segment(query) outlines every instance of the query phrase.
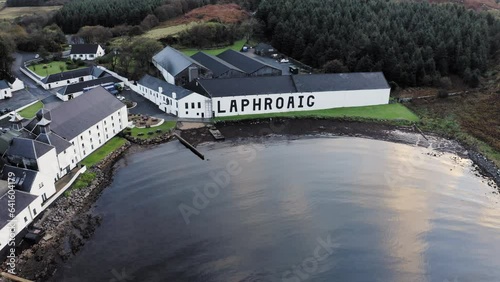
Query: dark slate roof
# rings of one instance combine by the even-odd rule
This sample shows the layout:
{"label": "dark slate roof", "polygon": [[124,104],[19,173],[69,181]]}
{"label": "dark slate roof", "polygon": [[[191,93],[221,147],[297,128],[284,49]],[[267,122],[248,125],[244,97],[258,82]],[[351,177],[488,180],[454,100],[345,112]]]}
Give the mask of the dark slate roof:
{"label": "dark slate roof", "polygon": [[6,180],[8,177],[8,173],[10,172],[14,173],[15,177],[14,178],[14,182],[17,186],[14,188],[29,193],[31,189],[36,178],[38,172],[33,170],[17,167],[9,165],[4,165],[2,172],[2,179]]}
{"label": "dark slate roof", "polygon": [[0,89],[5,89],[10,88],[7,82],[8,81],[2,80],[0,80]]}
{"label": "dark slate roof", "polygon": [[222,53],[217,56],[228,63],[242,70],[247,74],[251,74],[255,72],[264,67],[275,68],[262,62],[249,57],[234,50],[228,49]]}
{"label": "dark slate roof", "polygon": [[56,153],[58,154],[62,152],[71,146],[71,143],[58,135],[52,132],[47,133],[49,134],[43,133],[39,134],[36,140],[53,146],[56,148]]}
{"label": "dark slate roof", "polygon": [[190,65],[195,64],[203,68],[207,68],[202,65],[189,57],[185,55],[181,52],[169,46],[168,46],[155,55],[153,57],[153,61],[157,62],[161,66],[171,74],[171,75],[176,76],[190,66]]}
{"label": "dark slate roof", "polygon": [[214,77],[218,77],[223,74],[231,70],[234,70],[239,72],[244,73],[243,71],[238,68],[219,58],[202,52],[199,52],[190,57],[192,58],[203,65],[204,66],[211,70],[214,75]]}
{"label": "dark slate roof", "polygon": [[237,78],[215,79],[199,80],[199,85],[212,97],[240,96],[245,95],[271,94],[282,93],[292,93],[297,91],[292,81],[289,76],[265,76],[263,77],[251,77]]}
{"label": "dark slate roof", "polygon": [[120,80],[112,76],[106,76],[104,77],[92,80],[82,82],[78,83],[70,84],[64,87],[57,92],[62,95],[67,95],[75,93],[84,91],[84,89],[89,87],[93,87],[105,84],[111,84],[121,82]]}
{"label": "dark slate roof", "polygon": [[71,140],[89,128],[118,110],[126,106],[113,95],[111,94],[102,87],[99,86],[86,93],[59,105],[59,106],[51,110],[52,123],[51,124],[51,130],[67,140]]}
{"label": "dark slate roof", "polygon": [[0,154],[2,155],[7,151],[10,146],[10,143],[12,139],[21,135],[21,133],[15,130],[10,130],[6,132],[1,134],[0,137]]}
{"label": "dark slate roof", "polygon": [[61,81],[85,76],[90,75],[92,72],[92,67],[89,67],[85,68],[63,72],[55,74],[50,75],[41,80],[45,83],[52,83],[57,81]]}
{"label": "dark slate roof", "polygon": [[70,55],[71,54],[96,54],[98,49],[99,44],[73,44],[71,47]]}
{"label": "dark slate roof", "polygon": [[158,91],[159,87],[163,87],[163,94],[171,98],[172,98],[172,93],[175,92],[177,97],[177,100],[179,100],[194,92],[189,90],[169,83],[163,80],[151,76],[146,74],[146,75],[141,78],[137,83],[141,85],[151,89],[155,91]]}
{"label": "dark slate roof", "polygon": [[256,45],[255,50],[258,51],[266,51],[266,52],[270,50],[271,49],[273,49],[275,51],[276,49],[272,46],[268,44],[264,43],[258,43],[260,44]]}
{"label": "dark slate roof", "polygon": [[103,77],[101,76],[110,75],[102,69],[98,68],[99,67],[94,66],[92,69],[91,73],[93,77],[98,78]]}
{"label": "dark slate roof", "polygon": [[[15,190],[15,210],[14,214],[16,216],[37,199],[37,196],[27,193],[21,191]],[[2,207],[2,211],[0,211],[0,229],[6,226],[12,218],[10,218],[9,213],[6,207],[8,207],[9,199],[8,194],[6,193],[0,197],[0,207]],[[23,218],[19,220],[24,220]]]}
{"label": "dark slate roof", "polygon": [[37,141],[30,139],[17,137],[12,139],[12,143],[6,153],[7,155],[14,156],[18,156],[23,157],[29,159],[37,159],[44,155],[52,149],[53,149],[53,146]]}
{"label": "dark slate roof", "polygon": [[305,92],[316,92],[371,89],[388,89],[390,88],[382,72],[376,73],[351,73],[329,74],[298,75],[288,76],[277,76],[255,77],[216,79],[201,79],[197,81],[199,85],[193,84],[186,86],[194,91],[216,97],[269,94]]}
{"label": "dark slate roof", "polygon": [[386,89],[390,88],[382,72],[370,72],[368,73],[349,73],[327,74],[303,75],[296,75],[292,76],[298,91],[299,92],[310,92],[354,90],[377,89]]}

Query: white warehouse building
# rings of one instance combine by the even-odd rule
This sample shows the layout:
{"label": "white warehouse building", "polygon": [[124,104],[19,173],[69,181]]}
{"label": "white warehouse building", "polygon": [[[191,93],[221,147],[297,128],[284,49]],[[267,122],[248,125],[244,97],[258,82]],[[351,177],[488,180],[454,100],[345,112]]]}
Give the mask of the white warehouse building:
{"label": "white warehouse building", "polygon": [[371,73],[348,73],[281,76],[247,77],[216,79],[198,79],[190,83],[183,88],[150,76],[143,77],[138,84],[140,94],[156,104],[165,112],[184,118],[207,118],[227,116],[258,114],[299,111],[305,111],[347,107],[354,107],[389,104],[390,88],[382,72],[373,72]]}

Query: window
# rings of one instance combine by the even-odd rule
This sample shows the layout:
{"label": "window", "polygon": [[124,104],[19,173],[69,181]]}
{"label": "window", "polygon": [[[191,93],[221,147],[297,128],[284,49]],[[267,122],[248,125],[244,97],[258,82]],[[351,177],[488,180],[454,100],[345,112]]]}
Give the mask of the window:
{"label": "window", "polygon": [[84,144],[82,144],[82,148],[84,148]]}
{"label": "window", "polygon": [[198,107],[200,110],[201,106],[201,102],[198,102]]}
{"label": "window", "polygon": [[70,80],[67,80],[68,85],[70,82]]}
{"label": "window", "polygon": [[36,209],[33,209],[33,213],[36,217],[37,213]]}
{"label": "window", "polygon": [[97,129],[99,129],[99,126],[97,124]]}
{"label": "window", "polygon": [[98,133],[98,137],[100,137],[100,133]]}
{"label": "window", "polygon": [[193,101],[191,104],[192,109],[196,108],[195,107],[195,103]]}
{"label": "window", "polygon": [[197,113],[197,116],[199,116],[199,113]]}
{"label": "window", "polygon": [[89,135],[91,135],[91,130],[89,130]]}
{"label": "window", "polygon": [[186,115],[188,115],[188,111],[186,111]]}
{"label": "window", "polygon": [[83,140],[83,136],[81,136],[81,140]]}
{"label": "window", "polygon": [[28,220],[27,217],[24,217],[25,224]]}
{"label": "window", "polygon": [[113,122],[112,125],[113,128],[115,126]]}
{"label": "window", "polygon": [[90,138],[90,142],[92,142],[92,138]]}
{"label": "window", "polygon": [[62,151],[65,153],[63,154],[66,154],[66,150]]}
{"label": "window", "polygon": [[106,136],[107,140],[109,138],[107,133]]}
{"label": "window", "polygon": [[40,188],[44,187],[44,185],[42,181],[39,185],[39,189]]}
{"label": "window", "polygon": [[111,116],[111,120],[115,119],[113,118],[115,117]]}
{"label": "window", "polygon": [[106,125],[106,121],[104,121],[105,126]]}
{"label": "window", "polygon": [[185,108],[188,109],[189,107],[188,103],[185,103]]}
{"label": "window", "polygon": [[92,151],[94,148],[94,146],[92,144],[91,147]]}

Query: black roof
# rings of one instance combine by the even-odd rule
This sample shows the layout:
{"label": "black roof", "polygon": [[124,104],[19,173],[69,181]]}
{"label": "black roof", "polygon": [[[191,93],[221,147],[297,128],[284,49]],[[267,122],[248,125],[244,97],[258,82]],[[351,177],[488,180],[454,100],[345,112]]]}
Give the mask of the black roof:
{"label": "black roof", "polygon": [[97,79],[81,82],[67,85],[65,87],[58,91],[59,94],[66,95],[84,91],[85,88],[98,86],[101,85],[111,83],[116,83],[121,82],[120,80],[114,77],[109,75],[110,76],[105,76]]}
{"label": "black roof", "polygon": [[115,96],[111,94],[102,87],[98,86],[84,94],[61,104],[50,111],[52,121],[50,126],[52,131],[67,140],[71,140],[89,128],[118,110],[126,106],[119,100]]}
{"label": "black roof", "polygon": [[331,74],[299,75],[293,75],[292,77],[299,92],[310,92],[333,91],[363,90],[368,89],[386,89],[390,88],[382,72],[370,72],[366,73],[343,73]]}
{"label": "black roof", "polygon": [[172,76],[176,76],[190,66],[194,64],[201,68],[206,68],[206,67],[197,62],[188,56],[177,50],[169,46],[168,46],[153,56],[153,61],[160,65],[163,68],[169,72]]}
{"label": "black roof", "polygon": [[15,185],[15,189],[29,193],[32,188],[34,182],[36,178],[38,172],[33,170],[17,167],[9,165],[4,165],[2,172],[2,179],[7,179],[9,172],[13,173],[15,175],[14,180]]}
{"label": "black roof", "polygon": [[228,63],[242,70],[247,74],[251,74],[255,72],[264,67],[275,68],[260,61],[256,60],[238,52],[231,49],[228,49],[222,53],[217,56]]}
{"label": "black roof", "polygon": [[191,84],[187,87],[195,91],[200,91],[212,97],[240,96],[245,95],[275,94],[282,93],[313,92],[338,91],[373,89],[388,89],[390,88],[382,72],[375,73],[350,73],[328,74],[297,75],[289,76],[275,76],[255,77],[216,79],[201,79],[197,81],[199,85]]}
{"label": "black roof", "polygon": [[147,74],[141,78],[137,83],[141,85],[158,92],[160,86],[161,88],[162,86],[163,94],[173,99],[172,93],[176,93],[177,101],[193,93],[193,91],[171,84],[163,80],[151,76]]}
{"label": "black roof", "polygon": [[[14,215],[16,216],[37,199],[37,196],[31,194],[16,190],[15,190],[15,210]],[[0,197],[0,205],[3,209],[0,212],[0,228],[5,227],[12,219],[9,215],[8,209],[5,207],[8,207],[9,199],[8,194],[6,193]]]}
{"label": "black roof", "polygon": [[45,83],[49,83],[70,79],[91,75],[92,73],[93,68],[91,67],[87,67],[81,69],[73,70],[50,75],[41,80]]}
{"label": "black roof", "polygon": [[197,81],[204,91],[212,97],[240,96],[247,95],[269,94],[284,93],[292,93],[297,91],[292,81],[289,76],[264,76],[262,77],[227,78],[223,79],[211,79],[201,80]]}
{"label": "black roof", "polygon": [[24,138],[16,137],[12,139],[11,144],[9,148],[6,152],[7,155],[14,156],[18,156],[23,157],[29,159],[37,159],[45,154],[55,147],[35,140]]}
{"label": "black roof", "polygon": [[98,49],[99,44],[73,44],[71,47],[70,55],[71,54],[96,54]]}
{"label": "black roof", "polygon": [[274,47],[269,44],[265,43],[259,43],[259,44],[255,46],[255,50],[258,51],[269,51],[270,49],[277,50]]}
{"label": "black roof", "polygon": [[10,88],[7,82],[8,81],[2,80],[0,80],[0,89],[5,89]]}
{"label": "black roof", "polygon": [[62,152],[71,146],[71,143],[58,135],[52,132],[48,132],[50,133],[43,133],[39,134],[37,138],[35,140],[54,146],[56,148],[56,152],[58,155],[61,151]]}
{"label": "black roof", "polygon": [[202,52],[199,52],[190,57],[192,58],[206,67],[211,70],[214,76],[214,77],[218,77],[223,74],[231,70],[234,70],[243,73],[245,72],[227,62],[218,57],[207,54]]}

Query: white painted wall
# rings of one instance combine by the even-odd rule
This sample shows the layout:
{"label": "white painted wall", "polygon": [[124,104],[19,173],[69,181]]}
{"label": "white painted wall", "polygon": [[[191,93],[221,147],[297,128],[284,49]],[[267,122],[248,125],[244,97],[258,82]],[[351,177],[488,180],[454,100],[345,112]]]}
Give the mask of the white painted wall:
{"label": "white painted wall", "polygon": [[166,81],[171,84],[175,85],[175,80],[174,76],[173,76],[166,70],[155,61],[153,59],[153,63],[156,68],[160,71]]}
{"label": "white painted wall", "polygon": [[94,54],[70,54],[70,58],[73,60],[78,60],[76,59],[85,60],[94,60],[100,57],[104,56],[105,52],[103,48],[99,45],[98,48],[97,52]]}
{"label": "white painted wall", "polygon": [[0,99],[4,99],[7,98],[12,97],[12,92],[10,88],[6,88],[4,89],[0,89]]}
{"label": "white painted wall", "polygon": [[76,156],[76,162],[79,162],[100,147],[125,128],[128,124],[128,113],[125,105],[120,109],[83,132],[70,142],[75,145],[73,146]]}
{"label": "white painted wall", "polygon": [[55,186],[55,181],[52,177],[45,174],[41,172],[38,172],[36,177],[31,188],[30,193],[31,194],[38,196],[40,196],[44,195],[46,199],[53,195],[56,191]]}
{"label": "white painted wall", "polygon": [[210,98],[204,96],[197,93],[193,93],[179,100],[179,110],[178,116],[182,118],[212,118],[212,113],[211,102]]}
{"label": "white painted wall", "polygon": [[13,92],[21,90],[25,88],[25,86],[23,82],[23,81],[17,78],[16,78],[14,82],[10,85],[12,93]]}
{"label": "white painted wall", "polygon": [[151,89],[138,83],[138,93],[143,96],[150,101],[159,106],[160,109],[166,113],[169,114],[177,115],[177,110],[178,112],[176,100],[173,98],[175,94],[173,93],[168,93],[171,97],[167,95],[166,90],[162,89]]}
{"label": "white painted wall", "polygon": [[44,174],[51,178],[53,182],[57,179],[59,178],[59,166],[55,147],[53,147],[53,148],[42,156],[37,158],[38,170],[39,172]]}
{"label": "white painted wall", "polygon": [[[0,230],[0,251],[6,247],[10,247],[8,245],[10,240],[11,228],[15,226],[14,230],[16,235],[29,225],[34,219],[42,210],[42,201],[41,197],[39,197],[35,200],[23,210],[18,213],[11,223],[13,223],[13,226],[9,223]],[[16,191],[16,194],[25,192]]]}
{"label": "white painted wall", "polygon": [[[222,97],[214,97],[212,106],[216,116],[228,116],[282,112],[299,111],[303,111],[336,108],[388,104],[389,101],[390,89],[379,89],[375,90],[337,91],[305,93],[295,93],[277,94],[257,95]],[[261,107],[254,110],[254,99],[261,102]],[[271,99],[271,108],[265,106],[266,99]],[[242,109],[243,104],[242,100],[248,100],[249,104]],[[233,113],[231,111],[232,100],[238,108],[233,108]],[[291,98],[294,102],[288,107]],[[279,108],[281,105],[280,101],[283,101],[283,106]],[[300,97],[302,97],[302,103],[300,103]]]}
{"label": "white painted wall", "polygon": [[91,80],[92,80],[95,78],[91,75],[86,75],[86,76],[68,79],[69,80],[63,80],[45,84],[41,86],[45,89],[50,89],[55,88],[62,87],[67,85],[76,83]]}

